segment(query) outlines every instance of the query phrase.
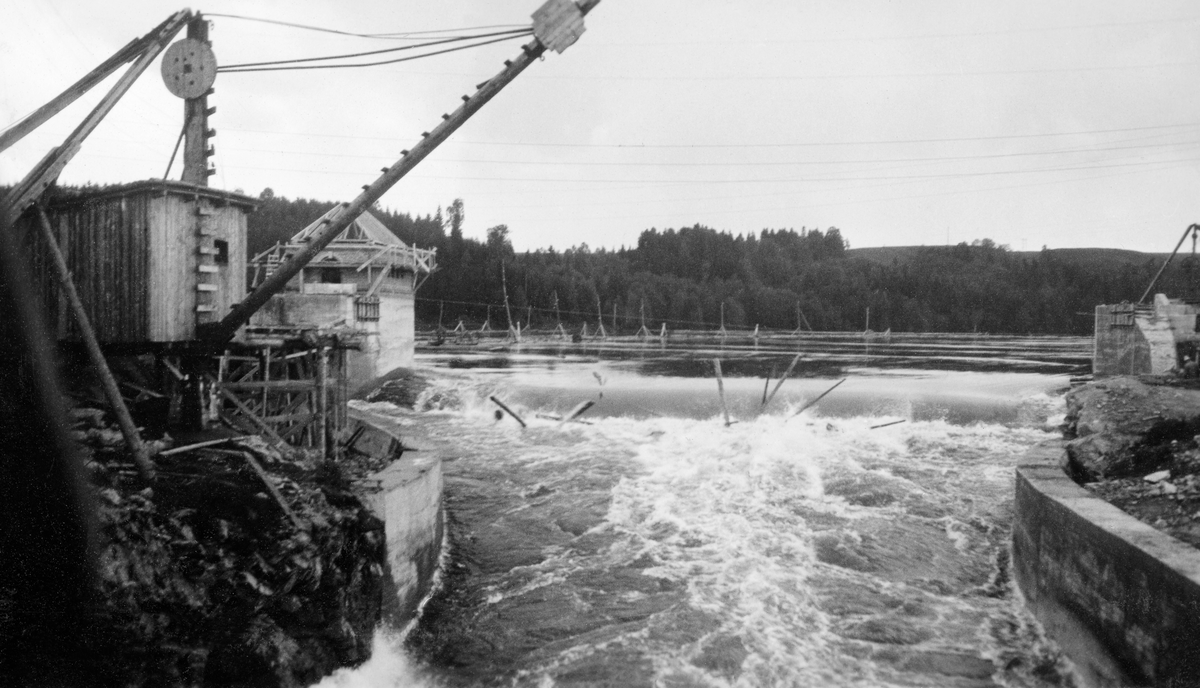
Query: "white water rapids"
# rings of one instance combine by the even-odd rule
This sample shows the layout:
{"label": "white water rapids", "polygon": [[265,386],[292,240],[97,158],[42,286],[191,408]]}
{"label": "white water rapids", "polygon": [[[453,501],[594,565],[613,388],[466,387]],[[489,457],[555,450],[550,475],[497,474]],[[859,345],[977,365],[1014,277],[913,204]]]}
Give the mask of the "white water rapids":
{"label": "white water rapids", "polygon": [[[453,449],[445,470],[453,559],[444,588],[406,643],[381,633],[369,664],[328,678],[321,688],[416,686],[1073,686],[1069,669],[1022,606],[1007,574],[1014,462],[1030,445],[1053,436],[1062,401],[1051,393],[1066,378],[1042,373],[952,372],[859,370],[817,407],[792,418],[792,412],[836,381],[820,378],[790,380],[766,412],[758,415],[762,377],[727,378],[726,390],[737,424],[724,426],[713,378],[644,375],[612,362],[550,358],[518,367],[486,367],[436,378],[413,412],[378,401],[368,408],[402,417],[426,442]],[[584,398],[600,399],[582,423],[562,424],[536,414],[563,413]],[[530,425],[523,430],[511,418],[496,419],[489,394],[500,394]]]}

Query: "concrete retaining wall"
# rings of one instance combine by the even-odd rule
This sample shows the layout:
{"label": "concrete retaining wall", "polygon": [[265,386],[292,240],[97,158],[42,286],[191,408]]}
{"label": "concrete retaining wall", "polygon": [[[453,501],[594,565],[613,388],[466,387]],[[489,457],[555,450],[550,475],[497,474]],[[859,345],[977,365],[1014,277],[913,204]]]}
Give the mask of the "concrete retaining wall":
{"label": "concrete retaining wall", "polygon": [[[412,620],[420,602],[429,593],[437,570],[444,536],[443,481],[440,456],[427,452],[405,452],[400,458],[368,479],[360,492],[373,513],[384,521],[388,569],[394,593],[383,600],[384,617],[397,629]],[[351,408],[350,416],[364,427],[354,445],[355,449],[378,456],[390,453],[401,438],[392,423]]]}
{"label": "concrete retaining wall", "polygon": [[1083,679],[1092,686],[1200,686],[1200,551],[1139,521],[1083,489],[1064,474],[1058,464],[1064,450],[1061,441],[1040,445],[1026,455],[1017,469],[1013,539],[1013,565],[1015,578],[1028,606],[1076,665]]}

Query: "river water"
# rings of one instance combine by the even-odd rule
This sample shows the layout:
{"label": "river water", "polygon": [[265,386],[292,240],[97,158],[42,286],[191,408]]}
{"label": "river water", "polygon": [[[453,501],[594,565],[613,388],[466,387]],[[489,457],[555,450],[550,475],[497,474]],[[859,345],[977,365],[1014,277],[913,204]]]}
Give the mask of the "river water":
{"label": "river water", "polygon": [[[894,336],[889,340],[854,337],[750,340],[683,339],[577,344],[551,342],[421,349],[417,359],[433,378],[413,413],[376,401],[370,408],[402,417],[420,440],[446,450],[444,469],[451,542],[441,588],[404,639],[381,633],[369,665],[331,677],[322,686],[1031,686],[1074,686],[1069,666],[1022,607],[1008,575],[1014,462],[1030,445],[1056,435],[1069,378],[1089,369],[1090,341],[1071,338]],[[767,376],[777,382],[798,352],[803,357],[767,407],[762,406]],[[596,402],[576,423],[554,420],[587,399]],[[493,394],[526,420],[528,428],[497,412]],[[720,400],[713,359],[721,359],[728,424]],[[797,412],[841,379],[843,383],[810,409]]]}

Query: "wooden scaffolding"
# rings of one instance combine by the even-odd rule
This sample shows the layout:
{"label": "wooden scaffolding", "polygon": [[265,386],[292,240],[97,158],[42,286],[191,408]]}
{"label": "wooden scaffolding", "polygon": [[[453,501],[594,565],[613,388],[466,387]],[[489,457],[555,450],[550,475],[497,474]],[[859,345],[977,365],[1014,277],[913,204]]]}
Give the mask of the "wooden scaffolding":
{"label": "wooden scaffolding", "polygon": [[349,396],[346,351],[354,345],[351,337],[312,331],[281,333],[289,336],[261,336],[270,333],[250,331],[244,343],[230,345],[217,357],[215,377],[212,381],[210,414],[213,419],[249,434],[262,433],[277,443],[317,450],[329,458],[340,458],[342,436],[347,425],[346,404]]}

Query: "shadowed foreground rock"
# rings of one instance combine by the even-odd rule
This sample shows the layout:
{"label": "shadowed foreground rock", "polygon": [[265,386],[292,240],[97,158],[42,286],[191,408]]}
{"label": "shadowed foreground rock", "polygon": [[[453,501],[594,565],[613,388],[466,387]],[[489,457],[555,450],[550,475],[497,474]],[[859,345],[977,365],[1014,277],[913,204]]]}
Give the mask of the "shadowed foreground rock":
{"label": "shadowed foreground rock", "polygon": [[[339,667],[358,664],[369,658],[373,630],[380,617],[384,553],[383,526],[347,488],[335,467],[317,461],[285,459],[257,438],[157,459],[160,478],[153,489],[139,487],[112,431],[95,414],[75,414],[86,430],[78,431],[90,446],[88,464],[96,491],[102,544],[95,598],[81,616],[93,630],[91,686],[254,686],[291,688],[310,685]],[[271,497],[246,456],[256,459],[274,482],[292,515]],[[0,661],[0,684],[6,684],[4,663]],[[21,633],[19,625],[6,631]]]}

